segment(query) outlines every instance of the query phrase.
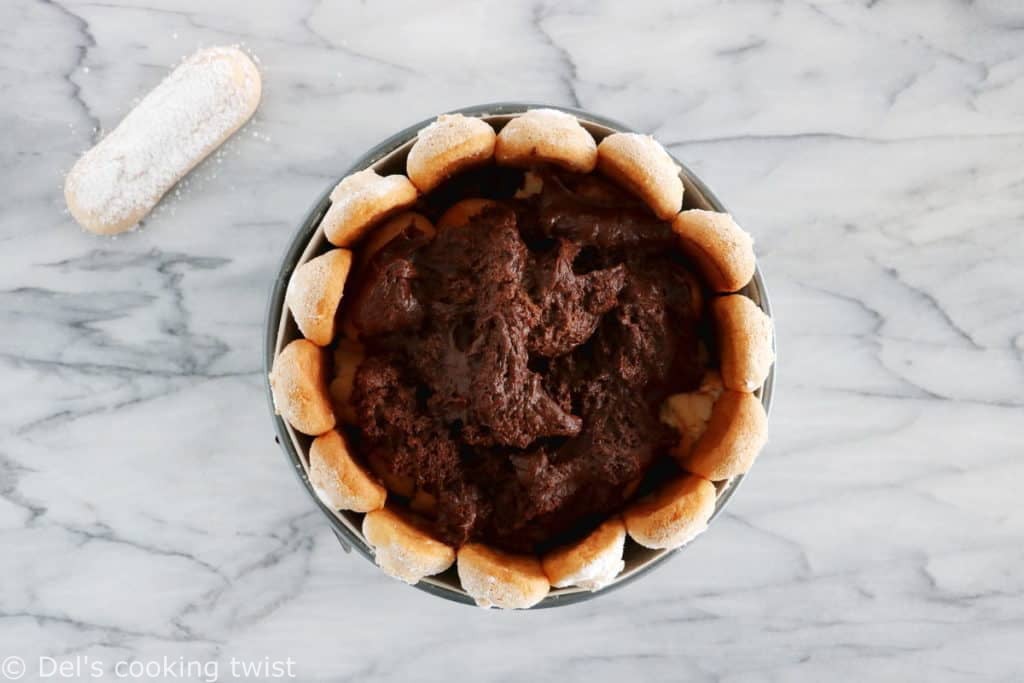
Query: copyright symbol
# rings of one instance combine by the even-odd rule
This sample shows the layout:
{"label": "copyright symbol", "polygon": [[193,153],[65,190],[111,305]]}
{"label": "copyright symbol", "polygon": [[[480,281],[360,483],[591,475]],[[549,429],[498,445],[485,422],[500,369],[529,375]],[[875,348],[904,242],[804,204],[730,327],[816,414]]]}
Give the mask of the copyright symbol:
{"label": "copyright symbol", "polygon": [[7,680],[19,680],[26,674],[26,665],[24,660],[17,656],[12,656],[5,657],[0,665],[0,672]]}

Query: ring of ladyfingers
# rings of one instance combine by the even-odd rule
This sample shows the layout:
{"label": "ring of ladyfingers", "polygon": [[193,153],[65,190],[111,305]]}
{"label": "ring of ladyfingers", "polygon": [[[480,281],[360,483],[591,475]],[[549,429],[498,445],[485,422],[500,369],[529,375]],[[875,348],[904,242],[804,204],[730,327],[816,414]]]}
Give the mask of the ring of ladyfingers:
{"label": "ring of ladyfingers", "polygon": [[[647,548],[670,549],[683,545],[705,529],[716,505],[715,482],[747,471],[766,439],[766,421],[761,403],[750,393],[763,383],[773,361],[771,322],[746,296],[728,295],[709,299],[717,327],[721,376],[711,369],[697,391],[670,396],[661,407],[661,419],[680,433],[680,441],[671,453],[689,473],[664,483],[578,541],[537,556],[514,554],[472,541],[455,550],[431,537],[422,518],[383,507],[388,490],[408,499],[409,509],[431,516],[438,500],[410,478],[391,472],[369,457],[373,477],[352,456],[341,433],[330,430],[315,440],[310,452],[311,480],[321,498],[335,509],[367,510],[362,533],[374,548],[377,563],[388,574],[410,583],[445,570],[455,561],[462,588],[482,607],[527,608],[540,602],[554,586],[597,590],[613,581],[624,567],[623,552],[626,535]],[[533,110],[510,120],[498,135],[481,119],[445,114],[420,132],[407,157],[407,175],[382,178],[371,170],[351,175],[336,186],[323,226],[330,241],[339,247],[359,243],[355,257],[361,265],[409,227],[433,237],[437,231],[425,216],[407,210],[421,193],[427,193],[455,174],[494,158],[498,164],[523,168],[546,162],[580,174],[597,169],[645,202],[659,219],[668,221],[713,292],[737,292],[755,272],[752,241],[727,214],[696,210],[682,211],[683,187],[679,167],[652,137],[625,133],[611,134],[598,145],[572,115],[548,110]],[[296,428],[321,429],[327,420],[309,422],[324,394],[309,378],[316,375],[316,360],[304,346],[272,373],[276,404]],[[335,346],[335,374],[329,392],[336,413],[343,422],[355,423],[351,399],[355,371],[362,359],[362,346],[344,337]],[[438,229],[464,227],[483,211],[496,204],[493,200],[469,197],[453,204],[437,220]],[[301,329],[313,342],[334,337],[299,319],[302,310],[297,293],[288,302]],[[333,298],[333,289],[303,285],[300,275],[296,287],[312,302]],[[525,198],[543,188],[540,176],[530,171],[516,198]],[[692,286],[695,313],[704,308],[699,284]],[[591,191],[581,182],[581,196]]]}

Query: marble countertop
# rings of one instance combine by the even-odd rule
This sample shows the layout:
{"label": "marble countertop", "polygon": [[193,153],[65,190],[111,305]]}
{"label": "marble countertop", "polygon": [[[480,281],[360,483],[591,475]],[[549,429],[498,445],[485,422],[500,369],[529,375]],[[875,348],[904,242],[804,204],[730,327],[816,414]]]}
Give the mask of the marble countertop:
{"label": "marble countertop", "polygon": [[[40,656],[62,661],[292,659],[299,680],[727,680],[1020,680],[1024,675],[1024,515],[1020,504],[1024,461],[1024,6],[1010,2],[908,2],[620,3],[415,2],[393,3],[12,0],[0,6],[0,373],[0,658],[22,656],[32,681]],[[344,554],[275,446],[261,376],[261,322],[278,259],[306,208],[361,150],[416,120],[462,105],[511,99],[580,106],[654,133],[707,182],[753,235],[776,311],[780,362],[771,443],[726,512],[706,535],[650,577],[588,604],[528,613],[483,612],[442,601],[390,580],[361,558]],[[110,239],[83,233],[66,213],[60,188],[69,165],[183,57],[199,45],[241,43],[261,60],[265,98],[253,122],[161,204],[141,230]]]}

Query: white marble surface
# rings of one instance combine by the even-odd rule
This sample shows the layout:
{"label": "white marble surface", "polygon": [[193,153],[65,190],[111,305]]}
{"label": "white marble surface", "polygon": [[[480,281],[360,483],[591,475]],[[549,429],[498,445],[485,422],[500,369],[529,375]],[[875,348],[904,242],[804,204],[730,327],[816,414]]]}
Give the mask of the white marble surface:
{"label": "white marble surface", "polygon": [[[0,655],[25,657],[33,681],[38,656],[100,660],[292,658],[300,680],[873,680],[1020,680],[1024,675],[1024,298],[1024,6],[1013,1],[680,3],[319,2],[11,0],[0,4],[0,416]],[[447,108],[504,98],[579,105],[655,133],[703,177],[754,235],[777,313],[781,361],[772,442],[728,510],[707,535],[650,578],[586,605],[531,613],[488,613],[444,602],[390,581],[360,558],[344,555],[274,444],[260,373],[261,323],[270,280],[300,215],[356,154],[401,127]],[[75,158],[183,56],[199,45],[242,42],[262,61],[265,98],[255,121],[136,232],[105,240],[81,232],[63,209],[61,178]]]}

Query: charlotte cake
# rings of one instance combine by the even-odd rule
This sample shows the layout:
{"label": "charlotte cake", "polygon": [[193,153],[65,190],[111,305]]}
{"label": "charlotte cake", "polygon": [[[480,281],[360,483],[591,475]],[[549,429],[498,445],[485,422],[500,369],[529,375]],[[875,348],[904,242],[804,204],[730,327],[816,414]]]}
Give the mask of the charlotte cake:
{"label": "charlotte cake", "polygon": [[339,182],[321,226],[332,244],[352,250],[349,273],[336,255],[332,280],[306,264],[295,271],[288,300],[302,333],[328,346],[332,364],[312,341],[294,340],[277,357],[270,377],[276,408],[295,429],[317,437],[310,451],[310,478],[322,500],[334,508],[366,513],[362,530],[384,572],[411,584],[456,564],[461,587],[482,607],[527,608],[544,599],[553,586],[599,590],[622,572],[626,538],[647,548],[679,548],[705,529],[716,504],[715,484],[747,470],[766,440],[766,415],[753,392],[763,383],[773,359],[771,322],[752,302],[737,293],[755,272],[751,238],[727,215],[683,209],[681,169],[650,136],[612,134],[597,143],[572,115],[537,109],[515,118],[497,133],[482,119],[446,114],[420,132],[406,159],[408,178],[360,171]]}

